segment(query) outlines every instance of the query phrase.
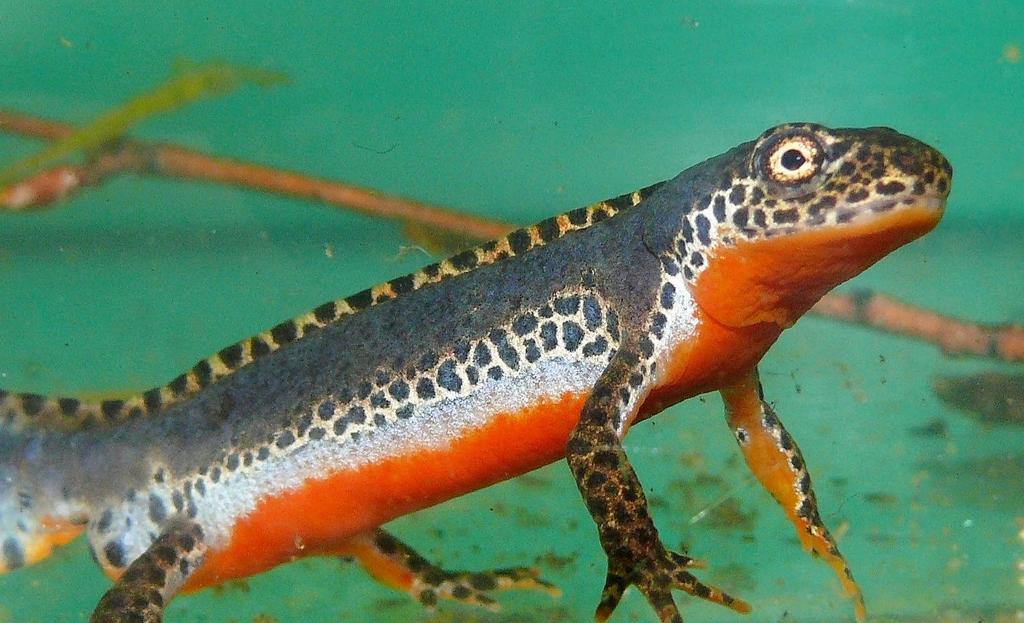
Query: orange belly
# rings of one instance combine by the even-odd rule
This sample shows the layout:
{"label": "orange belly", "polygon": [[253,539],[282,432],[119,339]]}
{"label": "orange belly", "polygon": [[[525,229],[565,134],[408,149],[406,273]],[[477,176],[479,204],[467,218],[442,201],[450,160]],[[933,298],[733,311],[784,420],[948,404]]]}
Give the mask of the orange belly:
{"label": "orange belly", "polygon": [[446,447],[430,449],[380,461],[355,470],[341,471],[322,479],[308,479],[302,488],[260,502],[254,511],[237,523],[227,546],[209,553],[203,565],[190,577],[183,590],[193,591],[231,579],[253,575],[292,559],[334,551],[349,537],[376,527],[392,519],[513,477],[559,459],[587,395],[565,394],[515,413],[496,414],[487,425],[463,436]]}
{"label": "orange belly", "polygon": [[[231,579],[249,576],[296,558],[338,551],[349,537],[377,527],[393,519],[529,471],[564,457],[565,447],[588,393],[568,393],[546,399],[517,412],[496,414],[485,424],[444,447],[424,449],[306,481],[302,488],[261,501],[253,512],[237,523],[228,544],[209,553],[203,565],[189,579],[183,590],[193,591]],[[640,409],[640,418],[645,418],[682,399],[713,390],[751,369],[782,330],[771,324],[735,329],[721,325],[700,313],[696,336],[670,353],[660,386],[654,388]]]}
{"label": "orange belly", "polygon": [[692,339],[673,348],[669,353],[660,372],[661,381],[650,393],[642,405],[638,416],[639,420],[645,419],[680,401],[727,386],[750,372],[780,335],[783,328],[775,323],[768,322],[742,327],[730,327],[716,321],[698,308],[696,313],[698,321],[696,331]]}

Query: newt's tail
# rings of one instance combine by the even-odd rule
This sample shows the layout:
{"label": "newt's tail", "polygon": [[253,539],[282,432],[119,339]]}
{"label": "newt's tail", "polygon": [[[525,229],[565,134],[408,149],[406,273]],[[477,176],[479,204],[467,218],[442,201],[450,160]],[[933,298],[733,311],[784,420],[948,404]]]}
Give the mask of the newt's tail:
{"label": "newt's tail", "polygon": [[54,443],[57,437],[68,435],[63,431],[26,430],[18,423],[6,401],[11,396],[0,391],[0,574],[34,563],[50,555],[55,548],[72,540],[84,530],[87,518],[81,504],[69,498],[62,484],[63,478],[56,473],[48,456],[62,445]]}

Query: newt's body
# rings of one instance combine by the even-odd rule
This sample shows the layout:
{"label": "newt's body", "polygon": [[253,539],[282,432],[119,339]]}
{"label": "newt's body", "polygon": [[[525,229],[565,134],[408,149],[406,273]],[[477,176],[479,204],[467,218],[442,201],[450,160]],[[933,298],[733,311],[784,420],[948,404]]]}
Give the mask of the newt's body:
{"label": "newt's body", "polygon": [[677,587],[745,612],[747,605],[697,581],[688,571],[694,561],[663,548],[620,440],[633,423],[687,397],[719,389],[725,400],[729,422],[755,474],[785,508],[806,546],[837,570],[862,614],[859,590],[821,521],[799,451],[761,395],[755,366],[774,340],[826,291],[937,224],[948,195],[951,169],[939,152],[888,129],[836,130],[800,123],[780,127],[656,186],[555,218],[343,300],[325,304],[307,315],[220,351],[168,385],[131,398],[94,404],[0,391],[0,572],[37,561],[84,529],[98,561],[118,582],[97,607],[94,621],[160,620],[165,602],[176,593],[250,575],[302,555],[354,554],[379,578],[431,604],[439,597],[489,604],[488,589],[544,585],[521,569],[475,575],[442,573],[378,527],[394,518],[567,457],[609,557],[608,581],[597,615],[606,619],[629,584],[637,585],[665,621],[680,620],[669,591]]}

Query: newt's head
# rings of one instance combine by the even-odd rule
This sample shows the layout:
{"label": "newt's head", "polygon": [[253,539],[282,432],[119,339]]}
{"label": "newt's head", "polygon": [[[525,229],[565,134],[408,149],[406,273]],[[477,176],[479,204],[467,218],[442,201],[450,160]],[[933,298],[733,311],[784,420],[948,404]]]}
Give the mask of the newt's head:
{"label": "newt's head", "polygon": [[713,162],[718,184],[700,197],[686,217],[681,234],[687,245],[684,271],[694,285],[696,298],[703,309],[718,321],[731,326],[744,326],[760,322],[774,322],[787,327],[831,288],[859,273],[886,254],[932,229],[940,220],[950,188],[952,170],[946,159],[935,149],[889,128],[847,129],[833,130],[814,124],[800,123],[777,126]]}

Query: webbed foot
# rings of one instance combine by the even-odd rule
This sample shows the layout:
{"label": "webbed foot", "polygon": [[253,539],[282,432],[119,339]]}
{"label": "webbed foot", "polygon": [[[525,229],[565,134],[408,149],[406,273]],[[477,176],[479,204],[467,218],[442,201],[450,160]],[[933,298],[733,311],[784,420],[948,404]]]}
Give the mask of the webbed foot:
{"label": "webbed foot", "polygon": [[750,606],[744,601],[728,594],[715,587],[700,582],[688,569],[704,567],[702,563],[687,556],[669,551],[659,544],[642,558],[610,557],[607,578],[595,616],[596,620],[602,622],[608,619],[617,606],[626,588],[634,584],[655,610],[663,623],[682,623],[683,619],[670,592],[674,589],[680,589],[694,596],[725,606],[742,613],[750,612]]}

